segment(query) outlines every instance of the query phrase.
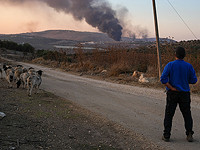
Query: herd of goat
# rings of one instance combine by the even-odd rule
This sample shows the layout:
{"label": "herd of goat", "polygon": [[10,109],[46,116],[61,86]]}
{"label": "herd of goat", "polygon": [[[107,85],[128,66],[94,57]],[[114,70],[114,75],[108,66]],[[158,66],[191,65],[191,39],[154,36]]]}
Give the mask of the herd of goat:
{"label": "herd of goat", "polygon": [[23,88],[27,88],[28,95],[31,96],[33,88],[35,88],[37,93],[42,81],[42,77],[41,79],[42,73],[44,71],[38,70],[40,71],[37,71],[33,68],[31,67],[27,69],[25,68],[21,65],[17,65],[16,67],[11,67],[13,66],[4,64],[3,66],[3,70],[0,68],[1,77],[2,79],[2,74],[4,69],[5,75],[5,77],[8,83],[8,87],[12,88],[15,84],[18,89],[22,83]]}

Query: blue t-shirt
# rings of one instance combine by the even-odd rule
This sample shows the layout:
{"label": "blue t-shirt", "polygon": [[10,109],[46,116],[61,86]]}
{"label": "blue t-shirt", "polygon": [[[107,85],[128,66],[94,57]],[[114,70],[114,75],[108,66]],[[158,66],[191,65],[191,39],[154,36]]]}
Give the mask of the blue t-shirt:
{"label": "blue t-shirt", "polygon": [[[173,61],[168,63],[165,67],[161,77],[160,80],[162,83],[163,84],[169,83],[171,85],[179,91],[187,92],[191,91],[190,90],[189,84],[195,84],[197,82],[197,78],[195,72],[195,71],[191,64],[186,62],[183,60],[178,59],[178,60]],[[169,90],[168,88],[165,89]]]}

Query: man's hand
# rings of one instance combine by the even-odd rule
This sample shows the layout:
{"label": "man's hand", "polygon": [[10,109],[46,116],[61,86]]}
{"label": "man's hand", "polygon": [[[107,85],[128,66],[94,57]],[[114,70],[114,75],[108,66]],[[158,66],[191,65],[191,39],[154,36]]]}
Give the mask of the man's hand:
{"label": "man's hand", "polygon": [[172,86],[168,83],[166,83],[165,86],[166,86],[172,91],[179,91],[177,89]]}
{"label": "man's hand", "polygon": [[173,87],[169,90],[175,91],[179,91],[175,88]]}

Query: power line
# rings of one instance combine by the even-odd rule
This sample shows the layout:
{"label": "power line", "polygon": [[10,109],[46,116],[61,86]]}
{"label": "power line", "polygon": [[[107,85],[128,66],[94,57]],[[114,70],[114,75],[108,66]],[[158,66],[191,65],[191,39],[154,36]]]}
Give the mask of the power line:
{"label": "power line", "polygon": [[191,29],[184,20],[176,9],[169,0],[167,0],[170,5],[176,13],[180,18],[182,21],[193,35],[198,41],[198,38],[197,37]]}

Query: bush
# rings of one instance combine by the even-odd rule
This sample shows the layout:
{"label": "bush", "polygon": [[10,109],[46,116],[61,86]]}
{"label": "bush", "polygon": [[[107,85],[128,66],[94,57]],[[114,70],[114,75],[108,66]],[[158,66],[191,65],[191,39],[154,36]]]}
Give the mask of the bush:
{"label": "bush", "polygon": [[5,48],[11,50],[19,51],[29,53],[34,53],[35,52],[35,48],[31,46],[31,45],[27,43],[23,44],[18,44],[14,42],[10,41],[1,41],[0,39],[0,48]]}
{"label": "bush", "polygon": [[131,67],[129,65],[122,62],[123,63],[117,63],[112,65],[109,72],[109,76],[119,76],[120,74],[124,74],[132,72]]}

